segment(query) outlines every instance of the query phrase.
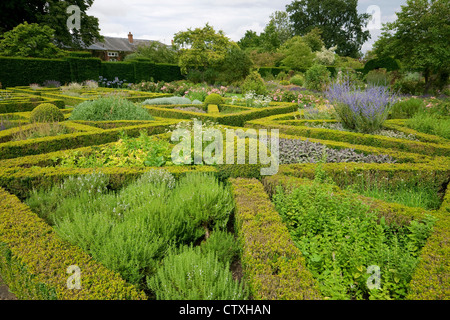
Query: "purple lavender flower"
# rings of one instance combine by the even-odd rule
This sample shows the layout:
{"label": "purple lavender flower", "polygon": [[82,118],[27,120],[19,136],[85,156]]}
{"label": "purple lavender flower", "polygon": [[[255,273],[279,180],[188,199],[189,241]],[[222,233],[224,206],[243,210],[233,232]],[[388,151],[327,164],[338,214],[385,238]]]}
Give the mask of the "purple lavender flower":
{"label": "purple lavender flower", "polygon": [[391,105],[396,101],[397,97],[391,94],[388,88],[383,86],[377,86],[369,87],[362,91],[349,83],[348,79],[341,82],[334,82],[330,87],[326,93],[328,99],[334,106],[337,117],[344,127],[350,130],[366,133],[370,133],[380,129],[383,123],[386,119]]}

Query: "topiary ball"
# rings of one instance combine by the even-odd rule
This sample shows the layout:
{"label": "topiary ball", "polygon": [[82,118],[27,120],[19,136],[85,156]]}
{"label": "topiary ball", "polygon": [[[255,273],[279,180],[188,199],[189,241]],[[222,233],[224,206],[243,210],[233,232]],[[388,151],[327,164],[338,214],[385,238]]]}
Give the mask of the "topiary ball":
{"label": "topiary ball", "polygon": [[220,95],[216,93],[212,93],[205,98],[204,103],[207,106],[211,104],[218,105],[224,104],[224,100]]}
{"label": "topiary ball", "polygon": [[63,121],[64,119],[64,115],[59,108],[52,104],[48,103],[42,103],[36,107],[32,110],[30,118],[30,122],[56,122]]}

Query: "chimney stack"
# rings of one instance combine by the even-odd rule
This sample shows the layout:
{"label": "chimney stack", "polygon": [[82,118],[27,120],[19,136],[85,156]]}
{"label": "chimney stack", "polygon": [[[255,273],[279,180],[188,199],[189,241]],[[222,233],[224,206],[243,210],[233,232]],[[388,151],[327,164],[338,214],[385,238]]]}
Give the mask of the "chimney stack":
{"label": "chimney stack", "polygon": [[132,36],[131,32],[129,32],[128,37],[129,43],[133,43],[133,34]]}

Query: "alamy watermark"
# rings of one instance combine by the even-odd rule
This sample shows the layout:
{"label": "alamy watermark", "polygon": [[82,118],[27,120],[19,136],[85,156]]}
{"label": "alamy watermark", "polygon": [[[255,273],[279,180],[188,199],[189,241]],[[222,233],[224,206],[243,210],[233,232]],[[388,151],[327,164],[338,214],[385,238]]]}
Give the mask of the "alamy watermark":
{"label": "alamy watermark", "polygon": [[75,289],[80,290],[81,288],[81,269],[76,265],[72,265],[67,268],[67,273],[70,274],[70,275],[67,280],[66,284],[68,289],[72,290]]}
{"label": "alamy watermark", "polygon": [[[270,165],[260,169],[260,175],[273,175],[277,173],[279,168],[279,133],[278,129],[271,129],[270,133],[265,129],[256,130],[254,129],[225,129],[225,138],[222,130],[215,128],[209,128],[203,130],[202,122],[198,120],[193,120],[193,130],[189,130],[184,128],[178,128],[172,132],[171,141],[179,142],[172,150],[171,156],[173,164],[194,164],[198,165],[204,163],[208,165],[221,164],[246,164],[248,159],[248,164]],[[204,149],[203,146],[204,142],[209,143]]]}
{"label": "alamy watermark", "polygon": [[71,5],[67,7],[66,12],[66,13],[71,14],[68,18],[66,22],[66,27],[67,25],[68,30],[74,30],[80,31],[81,27],[81,9],[76,5]]}

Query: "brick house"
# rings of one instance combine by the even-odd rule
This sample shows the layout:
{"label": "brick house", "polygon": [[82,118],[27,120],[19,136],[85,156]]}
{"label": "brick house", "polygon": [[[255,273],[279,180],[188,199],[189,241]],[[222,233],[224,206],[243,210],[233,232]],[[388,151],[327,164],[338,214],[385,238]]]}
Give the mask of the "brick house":
{"label": "brick house", "polygon": [[122,61],[126,55],[134,52],[138,46],[143,45],[148,45],[154,42],[157,42],[163,45],[161,42],[150,40],[134,39],[130,31],[128,37],[124,38],[104,36],[104,41],[100,42],[96,42],[85,48],[85,50],[91,51],[92,56],[97,57],[105,61]]}

